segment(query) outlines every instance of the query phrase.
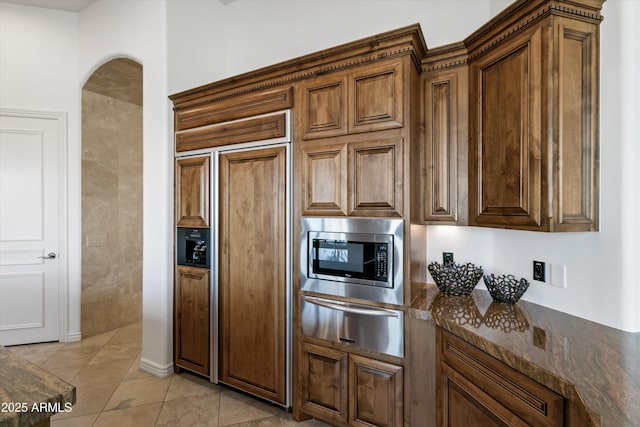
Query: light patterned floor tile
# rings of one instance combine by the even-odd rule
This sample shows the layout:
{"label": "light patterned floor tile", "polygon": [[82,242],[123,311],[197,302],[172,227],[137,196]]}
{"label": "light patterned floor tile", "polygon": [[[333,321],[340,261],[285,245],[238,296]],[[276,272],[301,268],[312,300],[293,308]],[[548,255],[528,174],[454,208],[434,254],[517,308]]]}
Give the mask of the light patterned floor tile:
{"label": "light patterned floor tile", "polygon": [[167,391],[171,381],[171,377],[162,379],[156,377],[148,379],[140,379],[122,382],[115,391],[105,407],[106,410],[122,409],[137,406],[145,405],[164,401]]}
{"label": "light patterned floor tile", "polygon": [[110,340],[109,339],[108,345],[120,344],[131,343],[140,343],[142,340],[142,327],[141,323],[136,323],[131,325],[125,326],[118,329]]}
{"label": "light patterned floor tile", "polygon": [[50,357],[42,366],[46,368],[49,367],[54,368],[68,366],[76,366],[88,364],[100,350],[100,347],[79,347],[67,349],[63,348]]}
{"label": "light patterned floor tile", "polygon": [[158,427],[218,427],[219,407],[218,409],[219,399],[217,394],[215,397],[190,398],[186,399],[174,400],[164,402],[156,425]]}
{"label": "light patterned floor tile", "polygon": [[113,383],[111,384],[91,385],[76,388],[76,403],[70,412],[66,413],[59,413],[51,417],[52,421],[67,418],[75,417],[92,414],[96,414],[102,411],[105,405],[118,386],[118,383]]}
{"label": "light patterned floor tile", "polygon": [[120,382],[127,372],[134,361],[133,359],[125,359],[112,362],[97,363],[84,366],[71,381],[73,385],[78,386],[101,384],[116,382]]}
{"label": "light patterned floor tile", "polygon": [[83,416],[69,418],[56,420],[52,420],[49,427],[92,427],[99,415],[97,412],[96,414],[92,414]]}
{"label": "light patterned floor tile", "polygon": [[89,363],[94,364],[126,359],[133,359],[141,352],[141,345],[138,343],[123,343],[114,345],[108,344],[101,348],[101,349]]}
{"label": "light patterned floor tile", "polygon": [[220,407],[219,426],[226,426],[245,422],[258,420],[271,417],[278,414],[281,409],[257,399],[229,389],[225,389],[220,396]]}
{"label": "light patterned floor tile", "polygon": [[166,401],[194,397],[203,397],[205,396],[217,399],[220,393],[221,387],[211,383],[207,379],[199,377],[193,374],[183,373],[178,375],[174,374],[171,378],[171,382],[165,399]]}
{"label": "light patterned floor tile", "polygon": [[100,414],[93,427],[154,427],[162,405],[161,403],[140,406],[117,410],[107,411]]}

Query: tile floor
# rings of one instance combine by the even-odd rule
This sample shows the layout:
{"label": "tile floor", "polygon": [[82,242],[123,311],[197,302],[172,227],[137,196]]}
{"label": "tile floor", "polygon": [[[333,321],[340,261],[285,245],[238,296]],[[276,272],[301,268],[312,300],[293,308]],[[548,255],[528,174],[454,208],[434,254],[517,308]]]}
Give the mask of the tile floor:
{"label": "tile floor", "polygon": [[142,427],[165,426],[169,427],[194,426],[253,426],[276,427],[297,425],[302,426],[326,426],[326,424],[313,420],[297,423],[291,419],[291,414],[278,407],[240,393],[227,387],[209,383],[206,379],[187,373],[160,379],[139,369],[141,346],[141,323],[128,326],[74,343],[47,343],[9,347],[16,353],[76,386],[77,401],[71,412],[57,414],[51,418],[51,427]]}

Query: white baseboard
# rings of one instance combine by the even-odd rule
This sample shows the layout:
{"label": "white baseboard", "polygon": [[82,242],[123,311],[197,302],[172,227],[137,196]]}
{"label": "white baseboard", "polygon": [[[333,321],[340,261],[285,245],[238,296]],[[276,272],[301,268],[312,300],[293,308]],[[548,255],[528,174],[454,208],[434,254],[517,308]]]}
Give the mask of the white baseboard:
{"label": "white baseboard", "polygon": [[149,360],[141,357],[140,364],[140,369],[146,372],[158,377],[163,378],[167,377],[173,374],[173,363],[165,365],[160,365],[155,362]]}
{"label": "white baseboard", "polygon": [[72,332],[74,333],[69,333],[60,341],[65,342],[77,342],[81,341],[81,332]]}

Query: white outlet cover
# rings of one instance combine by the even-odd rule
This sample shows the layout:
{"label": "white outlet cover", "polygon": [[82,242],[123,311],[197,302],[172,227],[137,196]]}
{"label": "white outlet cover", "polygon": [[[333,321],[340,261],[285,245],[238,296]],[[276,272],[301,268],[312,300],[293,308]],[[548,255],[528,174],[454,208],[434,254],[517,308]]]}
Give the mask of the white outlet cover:
{"label": "white outlet cover", "polygon": [[551,272],[550,285],[562,288],[567,288],[567,269],[566,265],[558,264],[551,264]]}

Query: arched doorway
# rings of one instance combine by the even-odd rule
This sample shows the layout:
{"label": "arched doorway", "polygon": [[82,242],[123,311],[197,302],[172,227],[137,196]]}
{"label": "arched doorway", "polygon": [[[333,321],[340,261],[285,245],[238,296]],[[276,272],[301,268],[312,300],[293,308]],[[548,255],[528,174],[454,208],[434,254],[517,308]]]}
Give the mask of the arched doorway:
{"label": "arched doorway", "polygon": [[81,322],[82,338],[88,337],[141,321],[142,317],[142,149],[142,65],[130,59],[118,58],[105,63],[93,73],[84,86],[82,92],[82,273]]}

